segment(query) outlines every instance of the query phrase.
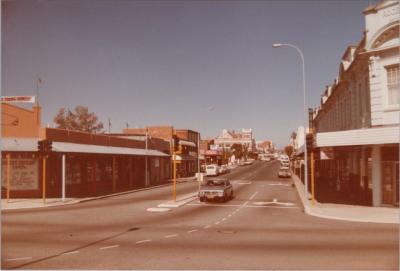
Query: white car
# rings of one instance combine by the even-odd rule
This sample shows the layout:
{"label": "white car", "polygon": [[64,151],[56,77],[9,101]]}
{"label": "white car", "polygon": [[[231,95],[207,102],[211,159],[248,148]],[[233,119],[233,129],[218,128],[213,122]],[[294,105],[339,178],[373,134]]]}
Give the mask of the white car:
{"label": "white car", "polygon": [[213,164],[211,165],[207,165],[206,168],[206,176],[218,176],[220,172],[219,167],[218,165]]}

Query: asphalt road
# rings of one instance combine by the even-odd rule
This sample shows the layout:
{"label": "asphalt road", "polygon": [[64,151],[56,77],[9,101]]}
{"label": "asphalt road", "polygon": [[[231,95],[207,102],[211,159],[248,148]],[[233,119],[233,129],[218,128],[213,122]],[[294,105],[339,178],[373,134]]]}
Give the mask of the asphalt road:
{"label": "asphalt road", "polygon": [[[167,212],[150,212],[146,210],[171,199],[171,186],[158,188],[72,205],[26,210],[2,211],[2,269],[228,269],[248,269],[359,270],[399,270],[399,227],[391,224],[360,223],[323,219],[306,215],[291,179],[277,179],[278,161],[266,163],[258,162],[250,166],[239,167],[225,176],[230,178],[234,185],[235,198],[227,202],[201,203],[197,200]],[[196,181],[178,184],[178,196],[197,191]]]}

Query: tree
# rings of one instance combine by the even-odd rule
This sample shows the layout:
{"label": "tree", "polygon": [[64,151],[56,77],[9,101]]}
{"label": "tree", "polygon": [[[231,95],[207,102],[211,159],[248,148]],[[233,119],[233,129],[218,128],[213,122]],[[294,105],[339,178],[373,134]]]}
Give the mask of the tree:
{"label": "tree", "polygon": [[103,128],[103,123],[99,121],[95,113],[89,111],[87,107],[81,106],[79,105],[75,107],[74,112],[69,109],[64,108],[60,108],[57,114],[54,118],[54,121],[58,127],[56,128],[73,130],[86,132],[90,133],[94,133],[101,132]]}
{"label": "tree", "polygon": [[293,146],[289,145],[287,145],[284,150],[285,152],[288,156],[289,157],[291,157],[292,153],[293,155],[294,150]]}
{"label": "tree", "polygon": [[231,146],[231,151],[232,149],[234,156],[235,154],[235,158],[240,159],[242,158],[244,154],[243,150],[243,146],[241,144],[235,143]]}

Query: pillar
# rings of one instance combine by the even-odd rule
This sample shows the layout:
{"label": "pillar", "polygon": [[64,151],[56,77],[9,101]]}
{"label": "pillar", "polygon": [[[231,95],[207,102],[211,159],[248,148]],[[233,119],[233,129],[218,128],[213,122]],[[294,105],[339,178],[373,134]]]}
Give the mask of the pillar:
{"label": "pillar", "polygon": [[381,147],[378,145],[374,145],[372,148],[371,159],[372,157],[372,196],[373,206],[380,206],[382,202],[382,186],[381,165]]}

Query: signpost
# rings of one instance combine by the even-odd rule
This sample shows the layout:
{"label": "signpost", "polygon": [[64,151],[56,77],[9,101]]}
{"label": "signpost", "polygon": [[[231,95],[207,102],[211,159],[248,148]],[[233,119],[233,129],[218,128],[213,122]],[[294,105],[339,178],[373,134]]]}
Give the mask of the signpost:
{"label": "signpost", "polygon": [[36,96],[1,96],[0,99],[1,103],[35,103],[36,99]]}

